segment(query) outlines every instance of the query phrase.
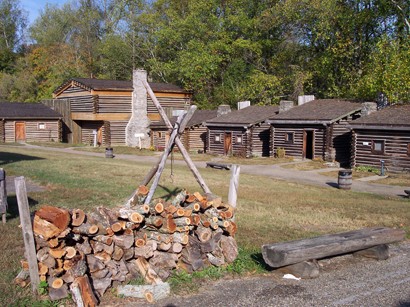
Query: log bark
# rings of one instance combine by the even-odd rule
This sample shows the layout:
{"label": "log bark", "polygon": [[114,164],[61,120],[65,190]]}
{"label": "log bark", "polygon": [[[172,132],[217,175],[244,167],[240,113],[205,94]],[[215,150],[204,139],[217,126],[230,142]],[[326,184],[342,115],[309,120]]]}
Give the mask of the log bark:
{"label": "log bark", "polygon": [[86,276],[77,277],[72,284],[71,283],[70,289],[73,295],[72,294],[73,299],[77,306],[92,307],[98,305],[98,301],[93,292],[89,281],[88,276],[84,275]]}
{"label": "log bark", "polygon": [[225,258],[228,263],[231,263],[237,258],[238,254],[238,248],[236,242],[233,237],[223,235],[221,238],[221,247]]}
{"label": "log bark", "polygon": [[[126,297],[144,298],[151,303],[165,298],[170,295],[170,285],[167,283],[160,283],[155,285],[126,285],[117,287],[117,293]],[[149,293],[149,295],[146,294]]]}
{"label": "log bark", "polygon": [[135,260],[135,262],[138,268],[141,275],[148,283],[153,284],[158,284],[162,283],[162,281],[151,267],[147,260],[143,257],[139,257],[139,258]]}
{"label": "log bark", "polygon": [[68,226],[70,222],[71,218],[70,212],[64,209],[51,206],[43,205],[40,209],[36,211],[35,215],[39,217],[40,219],[45,220],[51,223],[55,226],[60,230],[60,232],[64,231]]}
{"label": "log bark", "polygon": [[49,294],[48,292],[51,301],[54,301],[63,299],[67,297],[68,297],[68,286],[65,284],[58,288],[49,288]]}
{"label": "log bark", "polygon": [[281,243],[262,245],[262,254],[265,261],[270,267],[278,267],[301,262],[306,260],[317,259],[356,251],[372,247],[377,245],[397,242],[403,240],[406,233],[402,230],[387,228],[368,228],[364,229],[328,235],[307,239]]}

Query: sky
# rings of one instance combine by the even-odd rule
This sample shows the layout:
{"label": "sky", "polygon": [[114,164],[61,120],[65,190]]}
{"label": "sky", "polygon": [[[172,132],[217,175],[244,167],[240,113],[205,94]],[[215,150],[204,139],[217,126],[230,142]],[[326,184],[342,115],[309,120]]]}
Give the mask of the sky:
{"label": "sky", "polygon": [[32,24],[35,19],[39,16],[41,10],[45,7],[46,3],[55,4],[59,5],[60,6],[66,2],[65,0],[20,0],[21,7],[28,13],[28,20],[30,25]]}

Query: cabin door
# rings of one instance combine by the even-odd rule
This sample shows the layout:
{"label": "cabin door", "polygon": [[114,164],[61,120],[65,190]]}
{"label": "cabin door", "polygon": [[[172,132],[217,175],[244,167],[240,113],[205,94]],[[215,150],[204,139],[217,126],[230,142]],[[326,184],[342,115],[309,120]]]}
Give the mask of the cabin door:
{"label": "cabin door", "polygon": [[231,154],[232,150],[232,133],[228,132],[224,134],[224,154],[227,155]]}
{"label": "cabin door", "polygon": [[16,122],[15,125],[15,141],[18,142],[24,142],[26,139],[26,127],[25,122]]}
{"label": "cabin door", "polygon": [[314,131],[312,130],[304,130],[303,137],[303,151],[302,155],[304,159],[313,159],[314,157]]}

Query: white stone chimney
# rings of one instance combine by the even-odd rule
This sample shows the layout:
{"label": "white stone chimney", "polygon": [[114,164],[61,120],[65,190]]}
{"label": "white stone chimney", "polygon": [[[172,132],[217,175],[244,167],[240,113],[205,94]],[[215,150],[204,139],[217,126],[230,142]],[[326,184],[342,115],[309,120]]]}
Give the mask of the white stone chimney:
{"label": "white stone chimney", "polygon": [[140,146],[143,148],[149,148],[151,144],[149,133],[150,131],[150,121],[147,114],[147,91],[142,81],[143,80],[147,81],[147,72],[144,70],[133,70],[133,82],[132,107],[132,114],[130,119],[126,127],[126,144],[133,147]]}
{"label": "white stone chimney", "polygon": [[315,96],[313,95],[304,95],[302,96],[298,96],[298,105],[301,105],[310,101],[315,100]]}
{"label": "white stone chimney", "polygon": [[378,108],[378,106],[376,102],[364,102],[363,104],[362,102],[361,115],[362,116],[366,116],[374,112],[377,112]]}

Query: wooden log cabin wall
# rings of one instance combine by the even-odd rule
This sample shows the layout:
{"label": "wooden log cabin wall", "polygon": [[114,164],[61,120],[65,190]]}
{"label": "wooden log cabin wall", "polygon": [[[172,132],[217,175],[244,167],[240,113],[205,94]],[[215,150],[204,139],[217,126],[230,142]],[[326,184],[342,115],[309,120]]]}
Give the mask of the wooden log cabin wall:
{"label": "wooden log cabin wall", "polygon": [[268,121],[273,127],[274,131],[272,139],[275,154],[277,154],[278,150],[284,148],[286,156],[311,159],[320,158],[331,162],[336,161],[345,167],[350,166],[351,152],[350,144],[351,134],[349,127],[349,122],[360,117],[362,105],[359,103],[343,100],[333,99],[323,99],[319,100],[314,100],[306,103],[286,110],[272,117]]}
{"label": "wooden log cabin wall", "polygon": [[42,104],[34,103],[20,103],[2,102],[0,105],[0,111],[1,125],[0,129],[1,139],[2,142],[60,142],[62,139],[62,127],[61,114]]}
{"label": "wooden log cabin wall", "polygon": [[[101,145],[107,146],[112,145],[125,145],[125,132],[127,124],[131,116],[132,85],[132,81],[105,80],[78,78],[74,78],[61,85],[54,93],[54,100],[44,102],[47,104],[57,104],[60,99],[66,107],[60,106],[63,110],[68,110],[68,115],[64,117],[64,122],[68,128],[69,134],[66,138],[69,143],[89,143],[90,135],[95,128],[100,135]],[[161,104],[171,115],[174,110],[185,110],[191,103],[192,94],[172,84],[150,83],[153,90]],[[148,116],[152,122],[160,121],[160,116],[150,98],[148,96]]]}
{"label": "wooden log cabin wall", "polygon": [[270,125],[265,123],[268,118],[278,113],[280,107],[276,106],[250,106],[239,110],[228,113],[207,121],[205,124],[208,128],[208,152],[212,154],[225,155],[233,155],[242,157],[263,156],[270,156],[273,150],[272,145],[271,129]]}
{"label": "wooden log cabin wall", "polygon": [[398,105],[391,106],[351,122],[351,128],[353,129],[352,146],[352,159],[351,163],[353,167],[360,166],[372,166],[377,168],[381,168],[381,160],[383,160],[387,171],[410,172],[410,125],[409,121],[410,115],[410,105]]}

